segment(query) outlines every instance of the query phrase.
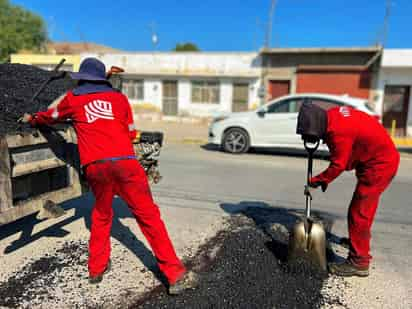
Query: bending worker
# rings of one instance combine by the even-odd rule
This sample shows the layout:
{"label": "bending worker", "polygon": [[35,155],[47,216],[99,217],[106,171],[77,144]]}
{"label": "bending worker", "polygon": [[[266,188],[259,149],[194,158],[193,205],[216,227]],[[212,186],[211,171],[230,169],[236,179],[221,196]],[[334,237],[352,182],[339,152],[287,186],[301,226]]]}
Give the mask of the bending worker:
{"label": "bending worker", "polygon": [[89,272],[89,282],[93,284],[102,281],[104,273],[110,269],[110,234],[113,216],[112,201],[115,195],[120,196],[128,205],[143,233],[152,248],[160,269],[169,281],[169,294],[178,294],[188,288],[193,288],[196,283],[194,274],[187,271],[176,255],[174,248],[170,240],[165,226],[161,218],[158,206],[154,203],[145,172],[136,159],[132,143],[137,134],[134,124],[130,105],[126,96],[114,89],[106,79],[106,73],[105,64],[94,58],[87,58],[82,62],[78,73],[71,73],[71,77],[79,82],[77,87],[67,93],[57,106],[33,115],[25,114],[20,121],[29,123],[33,126],[49,125],[59,122],[70,120],[76,130],[81,163],[87,179],[95,198],[95,203],[91,216],[91,229],[88,266]]}
{"label": "bending worker", "polygon": [[344,171],[355,170],[357,179],[357,185],[349,207],[348,218],[349,242],[349,254],[344,263],[329,263],[329,269],[331,273],[341,276],[358,276],[365,277],[369,275],[369,267],[371,259],[370,248],[371,228],[381,195],[395,176],[399,167],[400,156],[390,137],[382,125],[373,117],[365,113],[346,106],[334,108],[326,111],[311,103],[305,102],[299,113],[298,120],[297,133],[302,135],[302,139],[313,142],[320,138],[326,143],[330,151],[330,165],[325,171],[310,180],[310,187],[315,188],[321,187],[324,192],[330,183]]}

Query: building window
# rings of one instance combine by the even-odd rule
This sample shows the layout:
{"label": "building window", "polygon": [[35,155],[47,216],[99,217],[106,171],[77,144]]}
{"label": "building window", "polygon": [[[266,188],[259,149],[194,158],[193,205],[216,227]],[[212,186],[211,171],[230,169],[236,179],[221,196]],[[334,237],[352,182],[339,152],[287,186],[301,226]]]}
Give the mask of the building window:
{"label": "building window", "polygon": [[192,103],[199,104],[220,104],[220,83],[215,81],[193,81],[191,86],[192,90]]}
{"label": "building window", "polygon": [[136,100],[144,100],[144,81],[142,80],[127,79],[123,79],[122,82],[122,91],[129,99]]}

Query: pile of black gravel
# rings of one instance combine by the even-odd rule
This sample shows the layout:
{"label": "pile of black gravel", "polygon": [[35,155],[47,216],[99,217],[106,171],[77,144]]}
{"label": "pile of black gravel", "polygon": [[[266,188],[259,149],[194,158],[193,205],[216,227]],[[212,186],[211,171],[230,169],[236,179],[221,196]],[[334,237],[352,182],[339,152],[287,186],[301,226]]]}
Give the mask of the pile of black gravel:
{"label": "pile of black gravel", "polygon": [[16,121],[24,112],[31,113],[47,109],[48,105],[55,99],[68,90],[74,88],[74,82],[65,72],[61,72],[57,78],[50,82],[33,103],[29,103],[30,99],[44,81],[50,77],[52,73],[30,65],[14,64],[0,64],[0,136],[7,134],[12,134],[22,131],[30,131],[29,126],[19,127]]}
{"label": "pile of black gravel", "polygon": [[[7,281],[0,283],[0,307],[10,307],[15,308],[20,307],[24,307],[23,304],[29,304],[30,307],[41,303],[45,300],[50,300],[54,297],[52,291],[56,285],[64,286],[63,279],[68,276],[61,274],[68,270],[75,275],[72,269],[76,267],[84,267],[87,262],[87,242],[76,241],[66,242],[61,248],[29,262],[20,270],[9,277]],[[80,278],[70,278],[73,280],[79,281]]]}
{"label": "pile of black gravel", "polygon": [[[332,305],[343,305],[338,297],[325,297],[321,292],[327,276],[306,264],[302,264],[292,270],[287,265],[279,256],[287,256],[287,245],[279,244],[243,216],[237,216],[232,218],[229,231],[222,232],[211,242],[207,246],[214,244],[219,248],[213,262],[199,272],[201,277],[200,287],[177,297],[170,297],[160,288],[152,292],[138,303],[129,308],[317,308],[325,304]],[[204,255],[205,250],[210,252],[210,248],[203,248],[197,262],[207,260]],[[284,234],[279,237],[284,238]]]}

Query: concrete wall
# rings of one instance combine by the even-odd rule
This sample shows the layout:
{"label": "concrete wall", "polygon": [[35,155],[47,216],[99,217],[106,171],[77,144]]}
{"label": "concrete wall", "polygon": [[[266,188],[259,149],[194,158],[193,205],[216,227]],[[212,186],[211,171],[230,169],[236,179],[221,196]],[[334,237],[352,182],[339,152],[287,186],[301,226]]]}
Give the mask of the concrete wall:
{"label": "concrete wall", "polygon": [[115,65],[125,68],[128,73],[145,74],[176,75],[193,76],[242,76],[247,77],[260,75],[260,59],[257,53],[247,53],[235,52],[231,53],[195,52],[188,53],[182,52],[155,52],[153,53],[109,53],[105,54],[91,53],[84,53],[80,55],[82,59],[89,57],[96,57],[102,61],[108,66]]}
{"label": "concrete wall", "polygon": [[412,136],[412,49],[385,49],[383,53],[381,64],[381,70],[380,70],[375,94],[376,110],[381,116],[383,111],[384,91],[386,85],[391,85],[410,86],[410,97],[407,126],[407,132],[408,136]]}
{"label": "concrete wall", "polygon": [[384,90],[386,85],[393,85],[410,86],[411,93],[410,94],[410,98],[408,115],[407,128],[407,132],[408,136],[412,136],[412,67],[408,68],[382,68],[379,75],[378,88],[376,91],[377,96],[376,105],[376,111],[382,116],[383,109],[384,95]]}
{"label": "concrete wall", "polygon": [[301,65],[365,65],[376,53],[376,51],[364,52],[355,51],[353,52],[312,52],[290,53],[286,53],[264,54],[263,62],[265,67],[277,68],[294,67]]}
{"label": "concrete wall", "polygon": [[[89,53],[81,54],[81,60],[90,57],[96,57],[103,61],[108,68],[113,65],[119,66],[125,69],[124,78],[144,79],[144,100],[129,100],[133,104],[151,104],[162,111],[162,80],[174,80],[178,82],[178,109],[180,115],[205,116],[211,116],[221,113],[232,111],[233,84],[239,82],[249,84],[249,108],[255,108],[259,105],[258,93],[260,70],[260,59],[257,53],[182,53],[139,53],[117,54],[97,54]],[[191,102],[191,81],[210,80],[220,83],[220,104],[195,104]]]}
{"label": "concrete wall", "polygon": [[382,61],[382,67],[385,68],[412,68],[412,49],[385,49],[383,54]]}
{"label": "concrete wall", "polygon": [[79,71],[80,59],[81,59],[80,55],[58,55],[36,54],[11,54],[11,63],[16,63],[32,65],[36,66],[49,65],[55,65],[60,62],[62,58],[66,59],[64,66],[72,66],[73,71]]}

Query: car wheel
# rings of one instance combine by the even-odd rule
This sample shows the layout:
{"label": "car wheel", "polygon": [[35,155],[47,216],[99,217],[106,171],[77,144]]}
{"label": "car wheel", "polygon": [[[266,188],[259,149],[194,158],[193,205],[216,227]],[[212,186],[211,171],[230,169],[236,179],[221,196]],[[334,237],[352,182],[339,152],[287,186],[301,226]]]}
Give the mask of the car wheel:
{"label": "car wheel", "polygon": [[234,154],[239,154],[244,153],[248,151],[250,147],[250,143],[248,134],[245,130],[238,128],[232,128],[227,131],[224,135],[222,143],[223,149],[226,152]]}

